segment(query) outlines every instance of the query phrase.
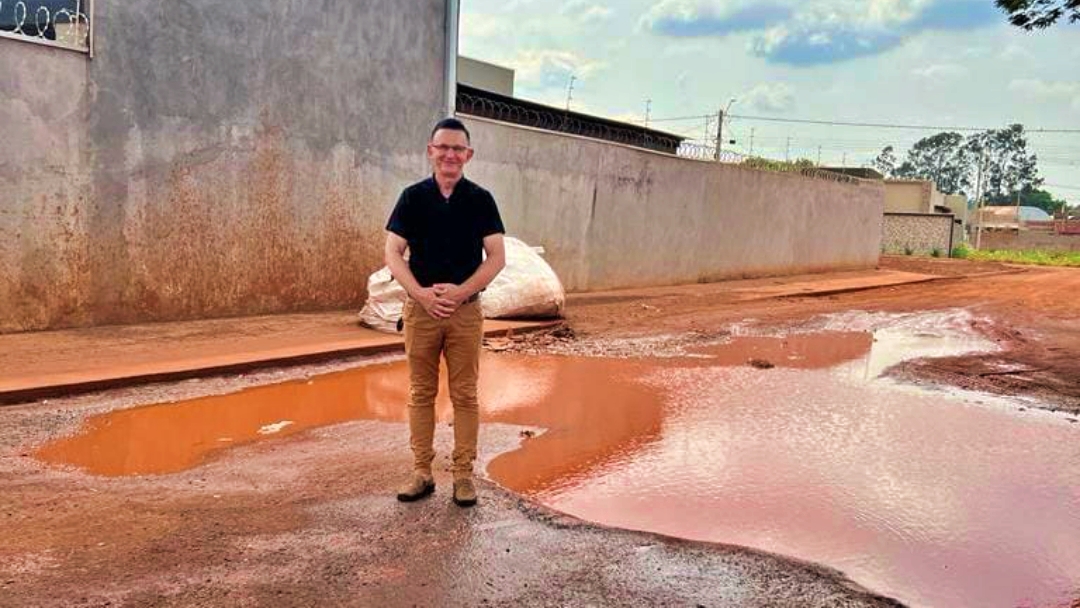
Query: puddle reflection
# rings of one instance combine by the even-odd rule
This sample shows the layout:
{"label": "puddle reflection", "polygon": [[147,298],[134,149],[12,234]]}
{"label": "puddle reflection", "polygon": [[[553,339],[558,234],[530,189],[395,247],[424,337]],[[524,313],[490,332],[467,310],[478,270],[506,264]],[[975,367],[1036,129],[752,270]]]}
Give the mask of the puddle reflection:
{"label": "puddle reflection", "polygon": [[[963,318],[928,316],[904,327],[772,337],[738,337],[729,344],[697,349],[698,358],[651,360],[582,359],[559,357],[484,356],[481,390],[484,421],[543,427],[546,431],[490,462],[487,472],[501,484],[578,517],[610,525],[759,548],[833,566],[865,586],[918,606],[1065,606],[1080,590],[1080,431],[1051,416],[1019,415],[1007,409],[975,405],[956,395],[905,390],[873,380],[888,366],[912,356],[953,354],[992,346],[964,332]],[[200,400],[127,410],[92,419],[83,434],[45,446],[38,457],[105,475],[165,473],[193,466],[227,447],[353,419],[404,421],[408,371],[397,362]],[[440,421],[452,418],[444,386],[438,404]],[[776,367],[762,370],[746,365],[751,358]]]}

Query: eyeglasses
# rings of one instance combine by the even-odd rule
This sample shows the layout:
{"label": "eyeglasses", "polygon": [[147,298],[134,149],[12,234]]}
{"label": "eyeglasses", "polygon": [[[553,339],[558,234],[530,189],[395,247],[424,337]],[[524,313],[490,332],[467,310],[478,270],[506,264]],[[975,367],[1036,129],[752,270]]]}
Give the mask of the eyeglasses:
{"label": "eyeglasses", "polygon": [[429,144],[433,149],[441,153],[453,152],[456,154],[463,154],[471,148],[464,146],[453,146],[442,144]]}

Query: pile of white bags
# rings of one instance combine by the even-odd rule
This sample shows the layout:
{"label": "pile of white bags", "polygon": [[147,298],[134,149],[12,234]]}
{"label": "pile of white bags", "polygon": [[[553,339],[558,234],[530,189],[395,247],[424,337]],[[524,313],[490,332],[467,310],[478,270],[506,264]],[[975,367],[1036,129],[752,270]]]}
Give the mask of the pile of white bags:
{"label": "pile of white bags", "polygon": [[[516,238],[506,237],[504,241],[506,254],[506,266],[481,295],[482,310],[486,318],[556,318],[561,316],[565,305],[565,292],[558,277],[540,255],[542,251],[529,246]],[[360,314],[360,324],[382,331],[396,332],[406,298],[406,292],[392,277],[388,268],[384,267],[370,276],[368,282],[368,299]]]}

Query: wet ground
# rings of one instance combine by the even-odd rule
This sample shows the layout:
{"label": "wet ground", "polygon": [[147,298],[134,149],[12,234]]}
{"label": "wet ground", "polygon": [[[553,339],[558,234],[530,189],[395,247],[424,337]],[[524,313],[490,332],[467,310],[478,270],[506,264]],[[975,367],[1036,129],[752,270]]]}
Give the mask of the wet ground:
{"label": "wet ground", "polygon": [[[1027,273],[835,296],[746,302],[704,286],[577,299],[566,331],[494,341],[485,363],[485,421],[482,458],[495,479],[531,500],[486,485],[482,507],[469,513],[450,507],[444,493],[413,509],[394,503],[390,491],[409,461],[403,451],[403,370],[391,363],[351,371],[357,362],[170,385],[6,409],[0,417],[0,513],[12,541],[0,545],[0,605],[301,605],[324,604],[602,605],[841,606],[888,605],[859,587],[926,606],[1070,606],[1077,603],[1078,472],[1076,408],[1077,302],[1080,275]],[[541,505],[601,523],[723,543],[696,544],[581,524]],[[1005,398],[912,386],[912,382],[988,390]],[[92,443],[55,439],[78,433],[86,421],[100,436]],[[289,379],[293,383],[230,397],[209,396]],[[882,381],[877,372],[915,352],[938,357],[902,362]],[[620,360],[553,356],[559,353],[630,356]],[[98,471],[92,474],[44,463],[38,457]],[[937,317],[898,313],[938,308]],[[450,430],[443,427],[438,440],[444,454]],[[132,437],[156,439],[143,448]],[[132,407],[176,401],[165,407]]]}
{"label": "wet ground", "polygon": [[[974,317],[963,309],[918,315],[848,313],[823,317],[775,336],[769,328],[734,326],[720,344],[685,346],[680,356],[631,360],[511,355],[485,357],[482,391],[485,422],[525,426],[521,447],[496,457],[487,468],[495,482],[559,511],[601,524],[697,540],[735,544],[807,560],[844,571],[858,583],[916,606],[1064,605],[1080,586],[1080,428],[1072,416],[1033,411],[1024,402],[955,391],[914,390],[880,375],[902,360],[997,351],[997,345],[972,331]],[[36,457],[102,475],[163,474],[187,469],[234,446],[355,419],[403,421],[407,369],[398,362],[192,401],[124,410],[91,419],[84,433],[45,445]],[[440,402],[442,420],[452,419],[448,401]]]}

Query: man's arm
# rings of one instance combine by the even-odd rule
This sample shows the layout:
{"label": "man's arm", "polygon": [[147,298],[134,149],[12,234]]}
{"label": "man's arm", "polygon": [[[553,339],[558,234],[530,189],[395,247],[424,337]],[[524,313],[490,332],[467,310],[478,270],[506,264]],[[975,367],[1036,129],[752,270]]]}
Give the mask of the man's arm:
{"label": "man's arm", "polygon": [[505,251],[503,234],[495,233],[483,238],[483,246],[486,256],[484,260],[474,273],[462,285],[436,285],[435,288],[446,288],[440,295],[444,298],[453,302],[455,310],[463,302],[489,285],[505,266]]}
{"label": "man's arm", "polygon": [[432,316],[439,318],[448,318],[460,304],[443,296],[444,288],[434,286],[427,288],[422,287],[415,278],[404,258],[404,254],[408,246],[407,240],[394,232],[388,230],[384,251],[384,260],[392,275],[405,290],[409,296],[418,302]]}

